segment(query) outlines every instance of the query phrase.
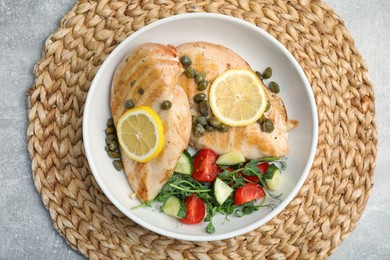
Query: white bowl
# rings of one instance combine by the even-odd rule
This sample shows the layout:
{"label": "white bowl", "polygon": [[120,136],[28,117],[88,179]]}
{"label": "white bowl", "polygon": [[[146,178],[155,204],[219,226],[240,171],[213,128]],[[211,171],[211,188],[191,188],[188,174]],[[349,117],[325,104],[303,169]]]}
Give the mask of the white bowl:
{"label": "white bowl", "polygon": [[[284,46],[266,32],[251,24],[242,20],[223,15],[199,13],[172,16],[153,23],[141,29],[130,36],[113,51],[100,68],[95,77],[90,88],[85,106],[83,124],[83,137],[86,154],[91,169],[97,182],[105,194],[118,209],[135,222],[154,232],[170,237],[183,240],[200,241],[211,241],[229,238],[246,233],[261,226],[281,212],[294,197],[304,183],[312,164],[315,154],[318,133],[317,112],[313,94],[305,74],[297,62]],[[274,72],[272,80],[278,82],[281,87],[280,95],[284,101],[290,119],[295,119],[299,121],[298,127],[289,133],[289,139],[291,150],[288,156],[287,169],[283,174],[282,183],[278,192],[283,193],[281,202],[272,211],[264,207],[250,215],[239,218],[231,216],[227,222],[222,215],[216,216],[213,220],[216,230],[214,234],[205,233],[206,222],[196,225],[183,225],[173,218],[161,213],[154,208],[142,207],[132,211],[131,208],[139,204],[139,200],[133,200],[129,197],[133,192],[123,172],[117,172],[112,165],[112,161],[107,155],[104,149],[105,143],[105,135],[104,131],[107,119],[111,117],[109,102],[109,96],[112,77],[117,66],[128,53],[137,46],[143,43],[148,42],[177,45],[193,41],[204,41],[219,44],[231,49],[240,55],[255,69],[262,70],[268,66],[272,67]]]}

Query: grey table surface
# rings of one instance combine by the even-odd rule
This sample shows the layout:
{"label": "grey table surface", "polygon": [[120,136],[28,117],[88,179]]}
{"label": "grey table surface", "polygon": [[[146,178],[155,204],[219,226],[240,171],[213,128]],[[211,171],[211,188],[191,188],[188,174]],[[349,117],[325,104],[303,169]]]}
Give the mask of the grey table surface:
{"label": "grey table surface", "polygon": [[[27,116],[26,91],[33,83],[33,66],[40,57],[44,42],[47,38],[59,25],[60,20],[73,6],[76,0],[17,0],[0,0],[0,141],[0,163],[0,259],[82,259],[81,255],[72,250],[57,233],[52,226],[51,219],[34,186],[31,171],[31,163],[28,156],[26,134],[28,122]],[[330,259],[390,259],[390,169],[389,165],[390,143],[389,133],[390,123],[390,86],[389,82],[390,64],[390,0],[325,0],[344,21],[355,41],[356,46],[368,65],[376,96],[377,124],[379,131],[379,143],[374,188],[365,210],[355,230],[341,245]]]}

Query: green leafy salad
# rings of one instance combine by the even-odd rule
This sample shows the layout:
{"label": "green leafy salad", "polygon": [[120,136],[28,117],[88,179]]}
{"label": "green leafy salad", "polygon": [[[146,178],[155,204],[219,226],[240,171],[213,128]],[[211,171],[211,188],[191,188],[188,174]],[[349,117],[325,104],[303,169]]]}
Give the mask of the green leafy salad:
{"label": "green leafy salad", "polygon": [[183,224],[196,224],[203,221],[208,223],[205,231],[211,234],[215,232],[215,227],[213,223],[213,217],[218,213],[224,215],[227,222],[230,216],[241,217],[252,213],[263,207],[274,208],[281,200],[281,194],[276,195],[270,192],[277,190],[281,180],[281,171],[286,169],[285,159],[275,158],[264,158],[246,161],[240,152],[235,151],[219,156],[209,149],[204,149],[192,156],[185,150],[177,164],[175,172],[155,199],[132,208],[133,209],[143,206],[152,206],[152,202],[158,202],[160,211],[177,219]]}

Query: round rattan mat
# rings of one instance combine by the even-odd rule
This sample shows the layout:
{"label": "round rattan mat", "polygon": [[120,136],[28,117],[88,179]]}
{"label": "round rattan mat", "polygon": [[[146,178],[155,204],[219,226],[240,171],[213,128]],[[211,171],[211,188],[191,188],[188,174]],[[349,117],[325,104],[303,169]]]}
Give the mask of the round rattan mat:
{"label": "round rattan mat", "polygon": [[[365,64],[343,22],[328,6],[320,1],[300,0],[283,1],[279,0],[173,1],[168,0],[140,1],[80,0],[63,19],[60,27],[46,42],[42,56],[35,68],[35,85],[28,91],[28,145],[35,185],[50,213],[54,226],[72,248],[92,259],[119,258],[180,259],[301,258],[327,258],[353,230],[364,209],[372,188],[377,146],[374,95]],[[82,131],[83,109],[89,87],[98,68],[114,48],[128,36],[145,25],[168,16],[188,12],[212,12],[234,16],[250,22],[266,30],[287,47],[303,68],[312,86],[318,108],[319,124],[319,141],[314,164],[308,178],[299,193],[284,211],[265,225],[244,235],[221,241],[207,242],[192,242],[175,240],[156,234],[137,225],[117,210],[104,195],[91,174],[83,149]]]}

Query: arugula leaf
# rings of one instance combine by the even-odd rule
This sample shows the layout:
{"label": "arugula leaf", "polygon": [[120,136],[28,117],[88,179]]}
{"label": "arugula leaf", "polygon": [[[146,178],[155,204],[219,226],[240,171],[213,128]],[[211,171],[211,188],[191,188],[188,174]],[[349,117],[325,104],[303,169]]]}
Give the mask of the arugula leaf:
{"label": "arugula leaf", "polygon": [[206,232],[210,234],[214,233],[215,232],[215,228],[212,222],[210,221],[207,226],[206,228]]}
{"label": "arugula leaf", "polygon": [[246,181],[244,177],[240,176],[237,178],[236,178],[234,183],[232,187],[234,190],[245,185],[247,181]]}
{"label": "arugula leaf", "polygon": [[258,168],[259,161],[257,158],[256,160],[252,160],[245,165],[242,171],[243,173],[244,174],[250,176],[257,176],[255,175],[260,174],[260,170]]}

